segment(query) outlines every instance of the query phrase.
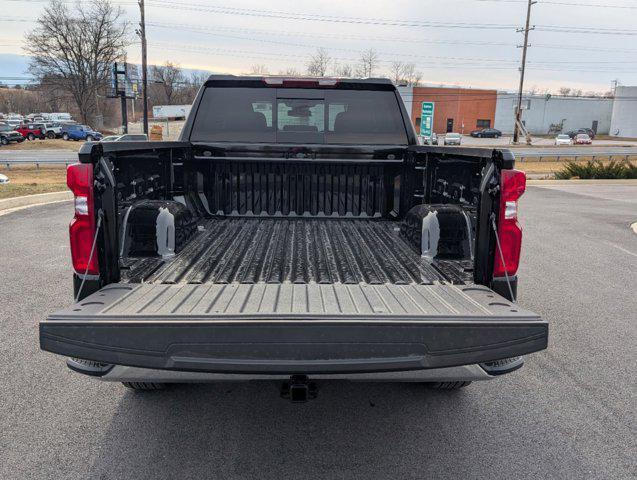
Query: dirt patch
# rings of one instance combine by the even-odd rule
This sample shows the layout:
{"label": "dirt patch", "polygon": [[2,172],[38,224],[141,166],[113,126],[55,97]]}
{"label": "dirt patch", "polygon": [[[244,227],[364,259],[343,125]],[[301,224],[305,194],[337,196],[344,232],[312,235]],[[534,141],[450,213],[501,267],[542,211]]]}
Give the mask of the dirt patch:
{"label": "dirt patch", "polygon": [[38,169],[34,166],[25,166],[12,166],[9,170],[6,166],[0,167],[0,173],[9,177],[10,183],[0,185],[0,199],[42,193],[46,193],[66,190],[66,168],[63,166],[49,166]]}

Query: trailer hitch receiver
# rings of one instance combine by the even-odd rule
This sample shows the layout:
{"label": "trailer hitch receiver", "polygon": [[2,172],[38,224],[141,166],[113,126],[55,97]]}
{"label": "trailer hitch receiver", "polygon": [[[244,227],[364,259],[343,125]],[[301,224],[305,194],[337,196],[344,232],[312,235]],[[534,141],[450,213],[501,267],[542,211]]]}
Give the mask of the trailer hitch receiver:
{"label": "trailer hitch receiver", "polygon": [[289,400],[294,403],[303,403],[309,400],[317,397],[318,389],[316,383],[310,381],[306,375],[292,375],[288,381],[284,382],[281,387],[281,397]]}

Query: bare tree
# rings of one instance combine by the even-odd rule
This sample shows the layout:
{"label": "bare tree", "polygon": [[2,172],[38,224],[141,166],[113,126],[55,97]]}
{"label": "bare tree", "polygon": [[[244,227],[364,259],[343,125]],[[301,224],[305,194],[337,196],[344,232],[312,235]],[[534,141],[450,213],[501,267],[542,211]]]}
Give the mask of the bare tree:
{"label": "bare tree", "polygon": [[297,69],[292,67],[290,67],[284,70],[279,70],[278,75],[283,76],[297,77],[301,75]]}
{"label": "bare tree", "polygon": [[571,88],[569,87],[560,87],[558,91],[560,95],[566,96],[570,94],[571,92]]}
{"label": "bare tree", "polygon": [[378,66],[379,62],[379,58],[377,52],[373,49],[369,49],[362,52],[359,59],[359,63],[356,72],[359,77],[366,78],[373,77],[374,72]]}
{"label": "bare tree", "polygon": [[331,59],[327,51],[322,48],[318,48],[315,54],[311,57],[307,67],[307,71],[308,75],[320,77],[326,76],[329,66]]}
{"label": "bare tree", "polygon": [[422,73],[416,70],[416,64],[410,63],[405,65],[405,68],[403,73],[405,82],[409,86],[416,86],[420,85],[422,78]]}
{"label": "bare tree", "polygon": [[414,63],[406,63],[399,61],[393,61],[390,67],[390,75],[393,82],[397,85],[418,86],[422,78],[422,74],[416,70]]}
{"label": "bare tree", "polygon": [[348,64],[342,64],[338,62],[335,58],[332,63],[331,70],[331,75],[335,77],[350,78],[354,76],[354,70],[352,66]]}
{"label": "bare tree", "polygon": [[122,20],[123,12],[120,7],[115,8],[109,0],[94,0],[89,3],[78,2],[70,8],[67,3],[60,0],[52,0],[37,20],[35,28],[25,35],[25,52],[31,56],[29,70],[38,80],[46,77],[48,85],[54,85],[69,92],[77,105],[82,121],[87,122],[91,114],[98,111],[98,92],[107,86],[113,62],[125,56],[125,48],[128,43],[128,24]]}
{"label": "bare tree", "polygon": [[255,64],[250,67],[250,70],[249,74],[252,75],[268,75],[269,71],[266,65],[262,64]]}
{"label": "bare tree", "polygon": [[175,103],[176,97],[184,87],[186,78],[180,66],[168,61],[162,66],[153,65],[151,68],[151,78],[162,95],[162,101],[165,101],[169,105]]}
{"label": "bare tree", "polygon": [[397,85],[403,83],[404,75],[405,64],[401,61],[393,61],[390,66],[390,77],[393,83]]}
{"label": "bare tree", "polygon": [[578,97],[582,96],[583,93],[581,89],[574,89],[571,91],[571,95]]}

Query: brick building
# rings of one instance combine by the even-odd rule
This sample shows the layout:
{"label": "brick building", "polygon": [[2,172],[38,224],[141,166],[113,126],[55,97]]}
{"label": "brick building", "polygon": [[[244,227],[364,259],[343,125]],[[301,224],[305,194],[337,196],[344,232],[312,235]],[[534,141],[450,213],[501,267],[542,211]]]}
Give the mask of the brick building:
{"label": "brick building", "polygon": [[422,102],[434,102],[434,116],[433,129],[435,133],[442,134],[449,132],[454,132],[466,134],[475,129],[493,127],[495,123],[495,117],[497,98],[497,90],[436,87],[399,87],[399,90],[417,133],[420,131],[420,121]]}

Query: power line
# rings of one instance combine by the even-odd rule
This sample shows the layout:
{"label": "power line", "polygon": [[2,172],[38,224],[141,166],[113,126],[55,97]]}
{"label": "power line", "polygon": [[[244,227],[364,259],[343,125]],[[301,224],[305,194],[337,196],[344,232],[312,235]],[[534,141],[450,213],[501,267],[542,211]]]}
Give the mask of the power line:
{"label": "power line", "polygon": [[[343,35],[335,34],[317,34],[305,32],[280,32],[242,28],[214,27],[191,24],[170,24],[158,22],[147,22],[148,26],[173,30],[177,28],[187,29],[191,33],[207,34],[207,32],[214,32],[216,36],[288,45],[315,48],[316,45],[299,44],[287,42],[280,40],[260,39],[253,36],[247,37],[238,37],[218,32],[235,32],[256,35],[263,35],[272,37],[287,36],[334,39],[336,38],[349,40],[398,42],[411,44],[420,43],[427,45],[464,45],[487,46],[500,46],[513,47],[512,43],[500,42],[485,42],[461,40],[457,41],[448,41],[424,38],[368,37],[347,34]],[[625,53],[637,53],[637,49],[605,49],[588,46],[539,44],[534,44],[533,47],[555,49],[610,52]],[[360,51],[355,49],[344,49],[340,47],[330,47],[329,50],[339,50]],[[624,63],[626,60],[618,60],[610,63]],[[410,55],[402,53],[391,53],[391,55]]]}

